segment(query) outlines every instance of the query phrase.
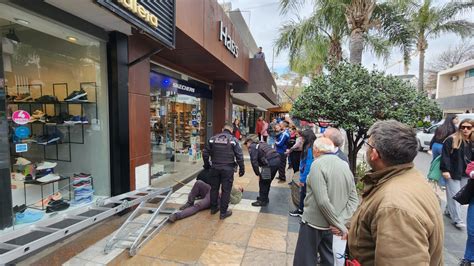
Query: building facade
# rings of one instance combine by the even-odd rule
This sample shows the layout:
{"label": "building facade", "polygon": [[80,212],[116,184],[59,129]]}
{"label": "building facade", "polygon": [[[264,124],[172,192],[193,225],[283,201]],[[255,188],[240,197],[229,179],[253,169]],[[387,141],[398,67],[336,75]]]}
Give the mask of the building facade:
{"label": "building facade", "polygon": [[474,60],[469,60],[469,61],[462,63],[445,70],[439,72],[438,76],[436,92],[436,99],[445,113],[463,113],[467,111],[472,112],[474,111]]}
{"label": "building facade", "polygon": [[[272,89],[273,80],[264,62],[255,62],[231,20],[216,1],[195,0],[163,1],[152,3],[148,1],[110,0],[82,1],[48,0],[34,3],[23,0],[10,0],[0,2],[1,59],[0,69],[0,229],[11,230],[14,223],[19,224],[12,207],[24,205],[41,215],[41,219],[48,219],[49,215],[44,212],[49,196],[61,194],[70,204],[70,208],[78,208],[103,197],[116,195],[150,185],[171,184],[161,180],[174,180],[175,176],[193,176],[201,167],[200,159],[205,142],[213,134],[220,131],[224,123],[232,121],[233,92],[256,93],[272,104],[276,104]],[[90,176],[91,188],[86,197],[78,197],[73,183],[76,176]],[[47,175],[48,182],[37,181]]]}

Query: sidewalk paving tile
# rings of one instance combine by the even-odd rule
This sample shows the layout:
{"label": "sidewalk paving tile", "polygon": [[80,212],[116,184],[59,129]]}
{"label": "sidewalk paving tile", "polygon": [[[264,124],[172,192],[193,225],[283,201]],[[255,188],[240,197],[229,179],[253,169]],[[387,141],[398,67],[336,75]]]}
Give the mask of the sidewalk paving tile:
{"label": "sidewalk paving tile", "polygon": [[210,242],[206,249],[203,253],[199,260],[199,264],[210,265],[239,265],[243,258],[245,250],[244,248],[233,245],[214,242]]}
{"label": "sidewalk paving tile", "polygon": [[221,226],[214,236],[212,240],[218,242],[237,245],[238,246],[247,246],[250,237],[253,230],[253,226],[237,224],[229,223],[225,226]]}
{"label": "sidewalk paving tile", "polygon": [[281,252],[250,247],[246,249],[244,257],[241,265],[246,266],[256,266],[267,265],[271,266],[276,265],[286,265],[288,259],[286,253]]}
{"label": "sidewalk paving tile", "polygon": [[151,257],[158,258],[160,253],[164,251],[176,238],[177,237],[172,235],[161,233],[155,237],[148,242],[144,247],[142,247],[138,253],[138,255],[141,255]]}
{"label": "sidewalk paving tile", "polygon": [[288,217],[286,216],[272,214],[264,213],[260,213],[257,218],[256,225],[258,227],[262,227],[281,231],[286,232],[288,229]]}
{"label": "sidewalk paving tile", "polygon": [[298,233],[288,232],[287,239],[287,253],[292,254],[294,254],[298,238]]}
{"label": "sidewalk paving tile", "polygon": [[229,217],[224,220],[224,223],[234,223],[244,225],[254,226],[256,223],[258,217],[258,213],[257,212],[253,212],[238,210],[233,210],[233,214]]}
{"label": "sidewalk paving tile", "polygon": [[175,241],[168,246],[159,256],[160,259],[168,260],[177,261],[181,263],[189,264],[197,262],[209,244],[209,241],[202,240],[185,237],[176,237]]}
{"label": "sidewalk paving tile", "polygon": [[249,247],[252,247],[277,251],[286,252],[286,232],[271,229],[256,227],[252,232],[249,242]]}
{"label": "sidewalk paving tile", "polygon": [[255,207],[250,204],[253,202],[254,202],[254,200],[242,199],[240,203],[236,205],[235,205],[233,209],[236,210],[248,211],[258,213],[260,212],[261,207]]}

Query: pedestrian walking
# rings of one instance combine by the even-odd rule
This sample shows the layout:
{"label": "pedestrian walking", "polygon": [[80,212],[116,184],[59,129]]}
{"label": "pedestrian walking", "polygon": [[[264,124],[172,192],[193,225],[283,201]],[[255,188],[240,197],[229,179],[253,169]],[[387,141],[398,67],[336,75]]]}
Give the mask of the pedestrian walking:
{"label": "pedestrian walking", "polygon": [[280,163],[280,155],[269,145],[265,142],[254,142],[251,138],[247,138],[244,144],[247,148],[249,152],[252,166],[254,173],[258,176],[259,180],[259,195],[256,201],[252,203],[252,206],[267,206],[269,202],[269,193],[271,184],[278,170]]}
{"label": "pedestrian walking", "polygon": [[[467,237],[466,246],[465,250],[464,257],[461,261],[460,266],[470,266],[474,261],[474,194],[470,201],[467,214]],[[472,179],[474,179],[474,162],[471,162],[468,166],[466,170],[466,174]],[[474,183],[474,180],[469,181]]]}
{"label": "pedestrian walking", "polygon": [[239,119],[235,119],[233,123],[233,135],[239,140],[241,140],[242,136],[240,121]]}
{"label": "pedestrian walking", "polygon": [[287,128],[289,124],[285,121],[282,121],[281,123],[275,126],[276,131],[279,132],[276,137],[277,139],[275,143],[276,149],[277,151],[280,155],[280,164],[278,172],[279,172],[279,176],[278,178],[280,183],[285,182],[286,182],[286,177],[285,170],[286,172],[287,155],[285,154],[288,148],[288,143],[290,136],[289,132]]}
{"label": "pedestrian walking", "polygon": [[[430,143],[430,148],[432,151],[432,161],[434,161],[437,157],[441,155],[442,151],[443,144],[447,137],[448,137],[456,132],[456,126],[459,122],[457,115],[453,114],[448,114],[442,125],[436,128],[434,135]],[[444,186],[446,185],[446,181],[444,178],[440,178],[439,185]],[[445,212],[447,214],[447,208]]]}
{"label": "pedestrian walking", "polygon": [[460,229],[465,228],[466,226],[461,216],[461,208],[459,203],[452,198],[461,188],[467,184],[468,178],[465,172],[467,165],[473,158],[473,147],[474,135],[472,132],[473,120],[465,119],[461,121],[458,131],[444,140],[441,156],[440,168],[442,175],[446,180],[447,206],[448,213],[444,213],[450,217],[454,226]]}
{"label": "pedestrian walking", "polygon": [[341,235],[347,235],[347,229],[345,224],[349,221],[358,204],[358,197],[352,173],[348,165],[334,154],[335,148],[330,139],[322,137],[314,141],[313,150],[315,159],[311,166],[311,169],[307,179],[307,194],[304,200],[304,210],[298,236],[293,265],[318,265],[317,253],[319,253],[321,260],[321,265],[333,265],[334,261],[332,248],[333,236],[331,231],[331,227],[337,228],[341,233]]}
{"label": "pedestrian walking", "polygon": [[440,207],[434,192],[423,175],[414,168],[413,160],[417,154],[417,141],[414,129],[394,120],[376,122],[368,131],[369,139],[365,142],[366,148],[366,159],[372,170],[362,178],[364,185],[361,204],[351,220],[350,229],[348,239],[351,256],[363,265],[443,265],[443,253],[444,231],[443,222]]}
{"label": "pedestrian walking", "polygon": [[239,177],[243,176],[245,173],[244,161],[242,151],[238,141],[232,134],[233,126],[229,124],[225,124],[222,132],[210,138],[206,146],[203,151],[204,168],[207,169],[211,168],[215,171],[217,176],[211,185],[211,192],[210,196],[211,206],[211,214],[215,214],[219,211],[218,206],[219,189],[223,190],[222,191],[220,199],[220,219],[224,219],[232,215],[232,213],[228,208],[233,181],[234,169],[238,164],[239,170]]}
{"label": "pedestrian walking", "polygon": [[269,124],[264,120],[263,121],[261,136],[262,134],[262,140],[263,142],[267,142],[269,134],[268,131]]}
{"label": "pedestrian walking", "polygon": [[290,211],[289,215],[295,217],[299,216],[300,217],[302,216],[304,208],[304,201],[306,194],[306,190],[307,188],[306,183],[307,177],[310,171],[313,160],[313,145],[316,137],[313,131],[309,129],[303,131],[301,137],[303,144],[299,167],[299,171],[300,175],[299,181],[297,185],[300,187],[300,197],[299,206],[295,211]]}
{"label": "pedestrian walking", "polygon": [[261,134],[263,127],[263,117],[260,116],[257,121],[256,124],[256,132],[258,136],[258,140],[261,141],[262,139],[262,134]]}
{"label": "pedestrian walking", "polygon": [[268,143],[273,146],[275,142],[276,134],[275,126],[277,125],[277,120],[275,117],[269,125],[268,131],[269,135],[269,139]]}

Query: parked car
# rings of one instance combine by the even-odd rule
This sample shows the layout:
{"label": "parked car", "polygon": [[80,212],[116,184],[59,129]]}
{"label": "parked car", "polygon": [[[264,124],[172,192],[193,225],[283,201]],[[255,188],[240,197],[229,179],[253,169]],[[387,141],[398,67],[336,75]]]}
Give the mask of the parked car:
{"label": "parked car", "polygon": [[[444,121],[444,120],[441,121],[427,128],[417,132],[418,148],[419,151],[429,150],[429,146],[432,138],[433,138],[435,131]],[[462,114],[457,114],[459,121],[461,121],[465,119],[470,119],[474,120],[474,114],[472,113],[464,113]]]}
{"label": "parked car", "polygon": [[442,123],[440,122],[418,132],[417,133],[416,135],[418,143],[418,150],[420,151],[429,150],[430,146],[430,143],[434,135],[435,131]]}

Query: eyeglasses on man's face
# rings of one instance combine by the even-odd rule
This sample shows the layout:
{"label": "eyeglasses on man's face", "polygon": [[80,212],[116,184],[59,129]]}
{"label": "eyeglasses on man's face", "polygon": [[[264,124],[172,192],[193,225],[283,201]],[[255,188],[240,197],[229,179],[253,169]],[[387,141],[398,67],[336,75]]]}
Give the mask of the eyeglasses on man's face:
{"label": "eyeglasses on man's face", "polygon": [[375,147],[371,144],[367,141],[369,140],[364,140],[364,144],[368,146],[373,149],[375,149]]}

